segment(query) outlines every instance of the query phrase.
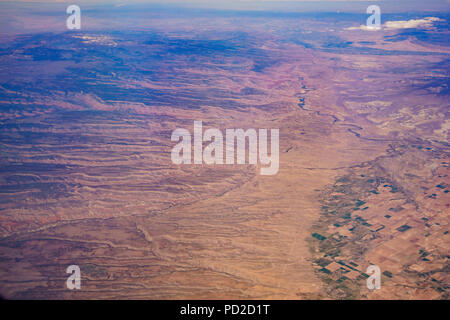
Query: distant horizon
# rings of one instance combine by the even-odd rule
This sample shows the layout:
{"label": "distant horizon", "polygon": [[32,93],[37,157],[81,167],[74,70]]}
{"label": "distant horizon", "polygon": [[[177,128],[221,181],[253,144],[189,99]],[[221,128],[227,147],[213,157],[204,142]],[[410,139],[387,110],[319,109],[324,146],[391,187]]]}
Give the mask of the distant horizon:
{"label": "distant horizon", "polygon": [[81,0],[77,1],[57,0],[18,1],[0,0],[0,7],[2,4],[27,5],[49,5],[51,4],[64,5],[74,4],[94,6],[113,5],[116,7],[130,7],[142,5],[160,6],[170,8],[205,9],[240,11],[288,12],[333,12],[352,13],[363,12],[368,5],[375,4],[379,5],[384,13],[425,12],[450,12],[450,0],[431,0],[426,2],[415,0],[395,0],[389,1],[383,0],[379,1],[361,0],[340,1],[334,0],[315,0],[309,1],[297,0],[291,1],[279,0],[275,1],[257,0],[242,0],[220,1],[214,2],[202,0],[171,0],[167,1],[155,0],[146,1],[138,0],[134,0],[125,2],[121,0],[112,0],[89,1]]}

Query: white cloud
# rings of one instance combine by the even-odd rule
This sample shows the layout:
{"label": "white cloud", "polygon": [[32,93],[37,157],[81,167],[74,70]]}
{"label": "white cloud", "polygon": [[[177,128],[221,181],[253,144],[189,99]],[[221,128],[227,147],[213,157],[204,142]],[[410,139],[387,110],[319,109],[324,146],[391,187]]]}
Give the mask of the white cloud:
{"label": "white cloud", "polygon": [[347,30],[358,30],[373,31],[377,31],[382,29],[380,28],[369,27],[366,25],[361,25],[357,27],[351,27],[344,29]]}
{"label": "white cloud", "polygon": [[432,27],[434,22],[443,21],[442,19],[435,17],[428,17],[421,19],[413,19],[406,21],[388,21],[379,28],[374,28],[363,25],[356,27],[350,27],[345,30],[358,30],[373,31],[377,31],[381,29],[390,30],[400,29],[417,28],[428,28]]}
{"label": "white cloud", "polygon": [[426,17],[428,18],[420,19],[413,19],[406,21],[389,21],[384,24],[384,28],[387,29],[397,29],[416,28],[427,28],[432,27],[433,23],[437,21],[441,21],[442,19],[435,17]]}

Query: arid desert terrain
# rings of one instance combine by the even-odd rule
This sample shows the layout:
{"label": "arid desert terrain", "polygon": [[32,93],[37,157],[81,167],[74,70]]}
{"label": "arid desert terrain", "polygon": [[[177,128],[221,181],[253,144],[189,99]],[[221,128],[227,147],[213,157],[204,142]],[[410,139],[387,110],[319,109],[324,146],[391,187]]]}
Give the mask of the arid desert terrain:
{"label": "arid desert terrain", "polygon": [[[65,30],[65,15],[34,13],[33,7],[16,16],[16,7],[2,5],[2,17],[15,16],[0,35],[0,293],[4,298],[19,299],[449,299],[450,208],[449,97],[450,59],[448,14],[436,18],[389,15],[386,20],[426,19],[415,28],[387,28],[371,32],[359,27],[365,20],[365,14],[283,14],[195,12],[177,13],[92,10],[82,15],[86,22],[81,30]],[[172,164],[172,131],[182,127],[192,132],[194,121],[202,121],[204,129],[255,128],[279,128],[279,172],[271,176],[260,175],[260,165]],[[381,290],[366,289],[367,266],[378,265],[382,271]],[[67,290],[67,266],[81,266],[81,290]]]}

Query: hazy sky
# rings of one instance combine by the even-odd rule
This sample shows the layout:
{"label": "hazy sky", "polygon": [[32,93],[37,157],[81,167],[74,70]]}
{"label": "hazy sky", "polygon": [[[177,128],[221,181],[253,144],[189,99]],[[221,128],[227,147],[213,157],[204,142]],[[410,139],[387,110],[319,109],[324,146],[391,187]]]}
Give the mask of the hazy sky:
{"label": "hazy sky", "polygon": [[[94,4],[96,3],[118,5],[126,5],[132,3],[153,3],[179,5],[191,7],[200,7],[224,9],[264,10],[275,11],[277,10],[288,11],[355,11],[359,12],[371,4],[378,4],[384,12],[438,11],[450,11],[450,0],[343,0],[246,0],[126,0],[29,0],[20,0],[15,2],[33,2],[79,4]],[[0,0],[0,2],[10,2],[12,1]]]}

